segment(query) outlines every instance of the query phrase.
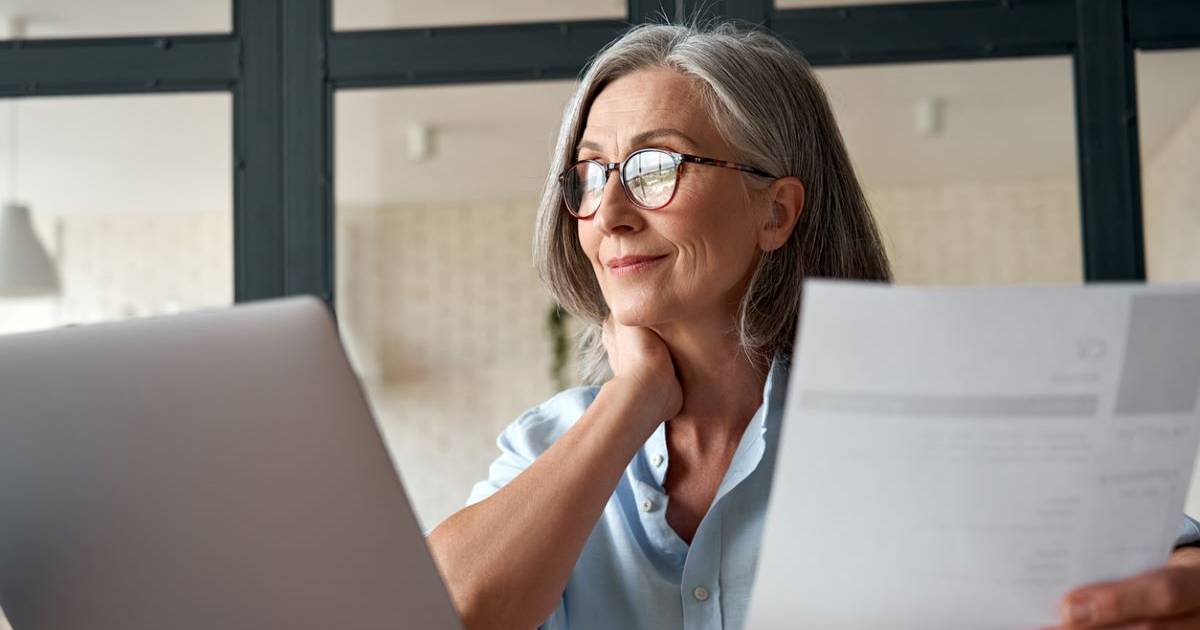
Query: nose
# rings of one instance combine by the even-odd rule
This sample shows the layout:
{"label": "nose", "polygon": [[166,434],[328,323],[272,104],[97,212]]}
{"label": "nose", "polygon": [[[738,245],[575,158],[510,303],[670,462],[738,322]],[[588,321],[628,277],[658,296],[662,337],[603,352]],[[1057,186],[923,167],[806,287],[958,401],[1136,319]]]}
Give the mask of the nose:
{"label": "nose", "polygon": [[619,168],[609,172],[605,185],[605,189],[598,208],[592,218],[592,222],[599,231],[606,235],[638,232],[643,226],[643,219],[639,209],[632,205],[626,196],[620,180]]}

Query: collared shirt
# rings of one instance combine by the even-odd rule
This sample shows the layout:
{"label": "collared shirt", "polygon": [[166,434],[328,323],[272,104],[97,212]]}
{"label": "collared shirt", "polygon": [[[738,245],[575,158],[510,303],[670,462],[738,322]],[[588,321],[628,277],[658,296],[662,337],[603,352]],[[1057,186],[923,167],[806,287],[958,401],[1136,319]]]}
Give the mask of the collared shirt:
{"label": "collared shirt", "polygon": [[[666,522],[667,495],[662,485],[670,462],[664,423],[659,426],[629,463],[584,547],[556,610],[541,627],[545,630],[609,630],[613,628],[638,628],[702,630],[741,629],[747,615],[771,483],[788,376],[787,361],[775,360],[764,385],[763,402],[747,426],[711,506],[688,546]],[[490,467],[488,479],[474,486],[467,504],[486,499],[518,475],[581,417],[600,389],[583,387],[564,391],[523,414],[497,438],[501,454]],[[1177,544],[1200,542],[1200,526],[1186,518]]]}

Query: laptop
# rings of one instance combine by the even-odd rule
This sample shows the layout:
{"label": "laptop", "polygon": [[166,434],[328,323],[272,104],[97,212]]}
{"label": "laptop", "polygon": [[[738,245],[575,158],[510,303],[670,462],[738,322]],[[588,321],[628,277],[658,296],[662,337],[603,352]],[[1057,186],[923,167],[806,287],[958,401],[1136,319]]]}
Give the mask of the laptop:
{"label": "laptop", "polygon": [[184,315],[0,337],[0,605],[15,630],[95,628],[105,629],[324,628],[461,628],[357,380],[348,363],[328,309],[315,298],[292,298]]}

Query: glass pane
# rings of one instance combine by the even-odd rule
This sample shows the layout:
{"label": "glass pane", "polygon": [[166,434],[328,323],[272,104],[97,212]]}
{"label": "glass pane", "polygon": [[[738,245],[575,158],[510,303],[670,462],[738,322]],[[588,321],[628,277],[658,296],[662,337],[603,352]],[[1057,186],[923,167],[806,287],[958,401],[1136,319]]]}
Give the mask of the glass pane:
{"label": "glass pane", "polygon": [[600,19],[624,19],[627,15],[627,0],[507,0],[500,2],[489,0],[459,0],[455,2],[403,2],[399,0],[333,0],[333,23],[336,30],[399,28],[577,20]]}
{"label": "glass pane", "polygon": [[[1139,52],[1137,58],[1138,100],[1141,147],[1142,179],[1147,276],[1150,281],[1200,281],[1200,138],[1200,50]],[[1200,506],[1200,491],[1198,491],[1196,504]]]}
{"label": "glass pane", "polygon": [[1068,58],[830,68],[816,72],[828,92],[854,164],[881,227],[897,282],[914,284],[1081,282],[1082,270],[1071,62]]}
{"label": "glass pane", "polygon": [[16,114],[16,137],[7,123],[0,132],[0,200],[7,207],[0,215],[0,267],[0,334],[68,325],[164,314],[231,303],[233,295],[231,97],[220,94],[19,99],[0,102],[0,115],[9,124]]}
{"label": "glass pane", "polygon": [[[532,226],[563,107],[571,94],[573,82],[528,83],[340,92],[336,97],[337,285],[339,320],[346,346],[367,387],[377,417],[423,528],[429,529],[462,506],[473,483],[484,478],[496,453],[495,438],[518,414],[566,387],[551,377],[555,337],[545,325],[553,304],[536,279],[531,258]],[[560,372],[568,379],[575,373],[569,366]]]}
{"label": "glass pane", "polygon": [[[1138,52],[1136,57],[1137,69],[1140,149],[1144,232],[1147,278],[1152,282],[1200,281],[1200,133],[1200,50]],[[1200,514],[1200,461],[1194,471],[1185,510],[1189,514]]]}
{"label": "glass pane", "polygon": [[[21,2],[11,2],[0,5],[0,16],[5,20],[19,19],[25,21],[24,38],[43,38],[128,36],[162,34],[230,33],[232,29],[232,0],[127,0],[123,2],[97,2],[93,0],[37,0]],[[0,24],[0,38],[12,37],[4,24]]]}

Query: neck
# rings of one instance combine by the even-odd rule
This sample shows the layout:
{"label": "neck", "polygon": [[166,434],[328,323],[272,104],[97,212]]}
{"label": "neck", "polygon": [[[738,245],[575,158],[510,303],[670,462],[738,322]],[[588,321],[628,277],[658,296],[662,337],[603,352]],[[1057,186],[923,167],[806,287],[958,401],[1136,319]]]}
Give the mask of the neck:
{"label": "neck", "polygon": [[731,442],[736,445],[751,417],[761,404],[768,367],[754,364],[743,352],[729,317],[721,317],[706,321],[674,322],[666,325],[653,327],[669,348],[683,392],[683,403],[680,414],[673,419],[671,429],[681,436],[692,435],[699,445],[711,444],[715,447]]}

